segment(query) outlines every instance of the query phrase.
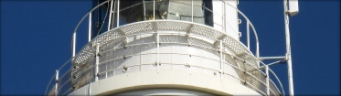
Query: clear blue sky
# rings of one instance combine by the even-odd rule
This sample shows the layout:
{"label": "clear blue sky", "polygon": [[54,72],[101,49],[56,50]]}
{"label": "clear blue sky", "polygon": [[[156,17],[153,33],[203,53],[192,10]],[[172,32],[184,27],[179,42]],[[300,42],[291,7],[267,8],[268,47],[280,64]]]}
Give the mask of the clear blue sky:
{"label": "clear blue sky", "polygon": [[[58,68],[71,57],[71,36],[74,29],[79,20],[91,9],[91,1],[81,0],[54,0],[50,1],[38,0],[32,0],[28,1],[24,0],[17,1],[3,0],[1,2],[1,91],[1,95],[29,95],[40,95],[44,94],[46,85],[57,68]],[[300,4],[300,13],[296,16],[290,18],[290,23],[293,65],[295,92],[298,95],[321,94],[328,95],[332,95],[340,94],[340,2],[337,0],[330,0],[326,1],[318,0],[314,1],[310,0],[301,0]],[[259,35],[261,56],[275,56],[284,55],[285,51],[284,25],[283,16],[283,7],[282,0],[273,1],[269,0],[254,1],[246,0],[240,0],[239,8],[253,23]],[[288,93],[286,64],[281,65],[276,65],[271,67],[279,76],[282,82],[285,86],[286,93]],[[86,41],[86,29],[83,28],[78,36],[80,40]]]}

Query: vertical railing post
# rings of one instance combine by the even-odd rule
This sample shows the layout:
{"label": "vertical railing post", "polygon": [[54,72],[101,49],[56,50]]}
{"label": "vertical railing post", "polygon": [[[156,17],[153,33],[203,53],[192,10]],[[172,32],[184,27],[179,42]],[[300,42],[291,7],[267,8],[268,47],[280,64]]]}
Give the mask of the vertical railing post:
{"label": "vertical railing post", "polygon": [[191,17],[192,20],[190,21],[194,22],[194,13],[193,8],[194,10],[193,6],[194,8],[194,4],[193,0],[191,0],[191,13],[192,19]]}
{"label": "vertical railing post", "polygon": [[59,70],[56,70],[55,84],[55,96],[58,96],[58,89],[59,75]]}
{"label": "vertical railing post", "polygon": [[110,3],[110,10],[109,15],[108,28],[108,32],[111,28],[112,19],[111,21],[112,18],[112,12],[113,4],[113,0],[111,0]]}
{"label": "vertical railing post", "polygon": [[226,18],[226,4],[224,0],[222,0],[223,4],[223,17],[222,15],[223,22],[223,26],[224,28],[223,29],[225,33],[227,30],[226,24],[227,26],[226,20],[227,16]]}
{"label": "vertical railing post", "polygon": [[89,18],[88,31],[88,42],[92,41],[91,40],[92,28],[92,19],[91,21],[92,17],[92,12],[89,13]]}
{"label": "vertical railing post", "polygon": [[269,66],[267,65],[265,65],[266,77],[266,91],[268,96],[270,96],[270,79],[269,70]]}
{"label": "vertical railing post", "polygon": [[[260,57],[259,46],[259,42],[257,40],[256,45],[256,57],[259,58]],[[259,64],[259,63],[258,62],[258,64]]]}
{"label": "vertical railing post", "polygon": [[105,78],[109,77],[108,76],[108,64],[106,64],[105,74]]}
{"label": "vertical railing post", "polygon": [[143,13],[144,21],[148,20],[146,18],[146,7],[145,0],[143,0]]}
{"label": "vertical railing post", "polygon": [[119,27],[119,22],[120,22],[119,18],[120,10],[119,12],[120,8],[120,0],[118,0],[117,3],[117,13],[116,11],[117,15],[117,20],[116,24],[117,22],[117,27]]}
{"label": "vertical railing post", "polygon": [[219,47],[220,59],[220,78],[222,78],[224,73],[223,68],[224,70],[223,66],[223,64],[222,60],[223,62],[223,57],[222,53],[223,49],[222,41],[220,39],[219,43]]}
{"label": "vertical railing post", "polygon": [[76,32],[73,33],[72,43],[73,41],[72,46],[72,57],[74,57],[76,53]]}
{"label": "vertical railing post", "polygon": [[250,27],[250,23],[247,19],[246,28],[247,26],[247,46],[250,51],[250,30],[249,25]]}
{"label": "vertical railing post", "polygon": [[157,46],[157,64],[156,62],[157,66],[157,70],[159,70],[160,58],[159,52],[160,53],[159,51],[160,47],[159,49],[160,45],[160,39],[159,41],[160,37],[159,39],[159,34],[157,31],[156,36],[156,38],[157,42],[156,40]]}
{"label": "vertical railing post", "polygon": [[153,20],[155,20],[155,6],[156,8],[155,4],[156,0],[153,0]]}
{"label": "vertical railing post", "polygon": [[96,46],[96,59],[95,72],[95,81],[98,81],[99,71],[99,67],[98,69],[99,65],[99,51],[100,43],[97,43]]}

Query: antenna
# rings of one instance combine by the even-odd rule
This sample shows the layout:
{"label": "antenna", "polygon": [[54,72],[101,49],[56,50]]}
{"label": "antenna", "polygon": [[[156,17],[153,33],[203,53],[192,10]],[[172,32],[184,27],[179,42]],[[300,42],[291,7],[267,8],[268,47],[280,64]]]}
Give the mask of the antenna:
{"label": "antenna", "polygon": [[288,0],[289,4],[289,8],[288,13],[289,11],[290,16],[296,16],[294,15],[298,14],[299,11],[298,0]]}

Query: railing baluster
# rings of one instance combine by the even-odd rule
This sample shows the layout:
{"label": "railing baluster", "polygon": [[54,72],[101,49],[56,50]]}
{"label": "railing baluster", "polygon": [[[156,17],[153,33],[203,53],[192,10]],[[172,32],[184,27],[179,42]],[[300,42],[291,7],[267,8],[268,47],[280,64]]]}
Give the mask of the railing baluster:
{"label": "railing baluster", "polygon": [[159,49],[160,45],[160,41],[159,43],[160,40],[159,33],[158,30],[156,34],[157,38],[156,40],[158,41],[156,41],[157,45],[157,61],[156,65],[157,63],[156,67],[157,65],[157,70],[159,70],[160,58],[160,54],[159,56],[160,52],[159,51],[160,47]]}
{"label": "railing baluster", "polygon": [[226,24],[227,26],[226,20],[227,22],[226,17],[226,3],[223,1],[222,0],[223,4],[223,26],[224,28],[223,29],[225,33],[227,30]]}
{"label": "railing baluster", "polygon": [[99,65],[98,67],[99,63],[99,51],[100,43],[97,43],[96,46],[96,64],[95,68],[96,66],[95,71],[95,81],[98,81],[99,73],[99,67],[98,69]]}
{"label": "railing baluster", "polygon": [[193,23],[194,21],[194,13],[193,9],[194,5],[193,2],[194,4],[193,0],[191,0],[191,13],[192,19],[191,17],[192,21]]}
{"label": "railing baluster", "polygon": [[268,67],[270,66],[266,65],[265,64],[266,76],[266,91],[268,96],[270,96],[270,82],[269,78],[270,78],[269,72],[269,68]]}
{"label": "railing baluster", "polygon": [[247,30],[247,47],[250,51],[250,31],[249,27],[250,25],[248,20],[246,24]]}
{"label": "railing baluster", "polygon": [[119,27],[119,20],[120,22],[119,18],[120,10],[119,12],[120,8],[120,0],[118,0],[117,3],[117,13],[116,11],[117,15],[117,20],[116,24],[117,22],[117,27]]}
{"label": "railing baluster", "polygon": [[219,51],[220,55],[220,78],[222,78],[224,73],[223,68],[224,70],[223,65],[223,56],[222,58],[223,55],[222,50],[223,52],[223,47],[221,39],[219,42],[220,46],[219,44],[220,48],[219,49],[220,53]]}
{"label": "railing baluster", "polygon": [[155,6],[156,8],[155,4],[156,0],[153,0],[153,20],[155,20]]}
{"label": "railing baluster", "polygon": [[89,13],[89,18],[88,31],[88,42],[92,41],[91,40],[92,28],[92,19],[91,21],[92,17],[92,12]]}
{"label": "railing baluster", "polygon": [[145,0],[143,0],[143,13],[144,21],[148,20],[146,18],[146,7]]}
{"label": "railing baluster", "polygon": [[110,10],[109,15],[108,28],[108,32],[111,28],[111,24],[112,20],[111,21],[112,17],[112,12],[113,4],[114,0],[109,1],[111,2],[110,7],[110,8],[109,12]]}
{"label": "railing baluster", "polygon": [[75,56],[76,52],[76,32],[73,33],[72,44],[72,58]]}
{"label": "railing baluster", "polygon": [[59,70],[56,70],[56,75],[55,79],[56,77],[55,82],[55,96],[58,96],[58,89],[59,75]]}

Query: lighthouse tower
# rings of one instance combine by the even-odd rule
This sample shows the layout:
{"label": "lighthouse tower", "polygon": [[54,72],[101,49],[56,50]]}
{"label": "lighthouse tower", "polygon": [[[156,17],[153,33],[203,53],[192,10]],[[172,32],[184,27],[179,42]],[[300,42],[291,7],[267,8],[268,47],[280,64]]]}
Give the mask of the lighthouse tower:
{"label": "lighthouse tower", "polygon": [[[258,38],[254,27],[249,19],[242,12],[238,10],[238,0],[93,0],[93,8],[81,20],[78,24],[73,34],[72,42],[72,58],[57,70],[54,76],[55,84],[50,84],[45,95],[284,95],[282,85],[277,76],[262,60],[277,58],[261,58],[259,55]],[[76,50],[78,27],[82,22],[88,24],[88,43],[79,50]],[[250,52],[250,35],[251,31],[256,36],[255,45],[256,52]],[[239,40],[242,33],[246,34],[247,38],[246,43]],[[240,32],[241,27],[247,30],[246,32]]]}

